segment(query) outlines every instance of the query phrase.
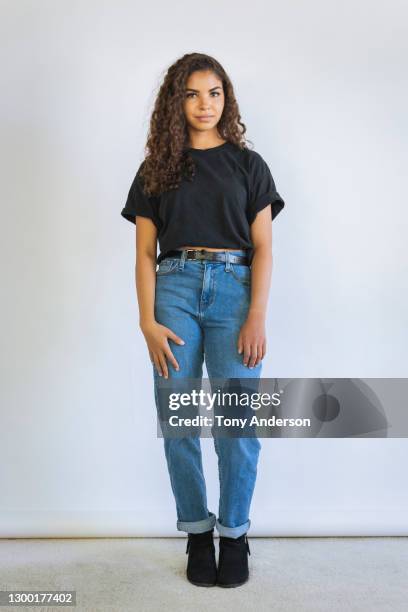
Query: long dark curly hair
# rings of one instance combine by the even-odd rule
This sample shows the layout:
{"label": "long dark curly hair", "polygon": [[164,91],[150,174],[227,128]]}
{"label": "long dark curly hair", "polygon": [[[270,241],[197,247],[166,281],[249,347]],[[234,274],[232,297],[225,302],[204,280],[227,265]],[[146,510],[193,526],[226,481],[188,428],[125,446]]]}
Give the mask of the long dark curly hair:
{"label": "long dark curly hair", "polygon": [[242,121],[231,81],[221,64],[211,56],[200,53],[190,53],[183,56],[169,67],[159,90],[151,117],[148,137],[145,148],[145,158],[139,170],[144,192],[150,196],[160,195],[164,191],[178,188],[182,179],[193,180],[195,172],[194,162],[187,150],[189,143],[189,135],[183,105],[188,77],[195,71],[211,70],[222,80],[225,101],[222,115],[217,125],[217,130],[222,138],[244,149],[249,141],[245,138],[246,126]]}

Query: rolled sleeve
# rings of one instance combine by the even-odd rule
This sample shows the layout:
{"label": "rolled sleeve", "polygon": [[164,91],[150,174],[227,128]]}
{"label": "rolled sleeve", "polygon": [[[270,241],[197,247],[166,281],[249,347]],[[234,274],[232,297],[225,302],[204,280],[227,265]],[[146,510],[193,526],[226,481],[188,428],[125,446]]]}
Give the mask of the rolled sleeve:
{"label": "rolled sleeve", "polygon": [[284,201],[276,189],[275,183],[270,170],[267,164],[260,155],[254,152],[254,156],[250,174],[251,182],[251,197],[248,210],[248,221],[251,226],[256,217],[257,213],[270,204],[271,204],[271,222],[285,206]]}
{"label": "rolled sleeve", "polygon": [[142,163],[138,170],[129,190],[126,202],[121,212],[122,217],[135,224],[137,215],[149,218],[159,227],[158,208],[158,199],[155,197],[150,197],[145,194],[143,190],[143,182],[141,176]]}

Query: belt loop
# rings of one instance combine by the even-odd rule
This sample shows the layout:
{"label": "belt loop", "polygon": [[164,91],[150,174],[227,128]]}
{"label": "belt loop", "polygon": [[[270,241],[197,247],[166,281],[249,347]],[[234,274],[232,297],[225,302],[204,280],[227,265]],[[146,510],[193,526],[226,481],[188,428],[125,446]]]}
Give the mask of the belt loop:
{"label": "belt loop", "polygon": [[225,271],[228,272],[230,271],[231,267],[230,259],[230,255],[229,251],[225,251],[226,259]]}
{"label": "belt loop", "polygon": [[181,255],[179,263],[179,270],[183,270],[184,268],[185,261],[187,256],[187,251],[184,249],[183,248]]}

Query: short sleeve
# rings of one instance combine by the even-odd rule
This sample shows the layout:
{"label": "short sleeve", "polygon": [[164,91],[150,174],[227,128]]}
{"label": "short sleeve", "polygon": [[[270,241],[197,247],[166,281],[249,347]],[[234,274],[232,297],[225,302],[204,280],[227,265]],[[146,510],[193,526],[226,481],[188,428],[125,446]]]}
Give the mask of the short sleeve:
{"label": "short sleeve", "polygon": [[131,185],[125,205],[121,212],[122,217],[135,224],[136,222],[136,215],[138,215],[152,219],[156,226],[159,227],[158,208],[158,197],[148,197],[143,190],[143,180],[141,176],[141,171],[144,162],[142,162]]}
{"label": "short sleeve", "polygon": [[271,203],[271,221],[277,216],[284,206],[285,202],[279,194],[276,189],[275,183],[270,170],[267,164],[261,156],[261,155],[253,151],[252,159],[250,165],[251,195],[248,210],[248,221],[250,226],[255,219],[256,214]]}

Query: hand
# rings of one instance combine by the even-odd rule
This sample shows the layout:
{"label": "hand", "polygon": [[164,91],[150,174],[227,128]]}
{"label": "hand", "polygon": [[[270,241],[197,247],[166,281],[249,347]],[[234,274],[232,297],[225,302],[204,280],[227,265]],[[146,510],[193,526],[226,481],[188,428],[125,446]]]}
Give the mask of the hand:
{"label": "hand", "polygon": [[146,340],[149,352],[150,360],[155,366],[160,376],[164,375],[167,380],[168,376],[168,367],[166,357],[173,365],[176,370],[179,371],[180,367],[171,350],[168,342],[168,338],[181,345],[186,343],[171,330],[155,321],[147,325],[146,325],[141,328]]}
{"label": "hand", "polygon": [[249,315],[247,319],[240,330],[238,341],[238,353],[242,353],[244,350],[243,360],[243,364],[251,368],[258,365],[266,353],[266,344],[265,323],[263,317],[256,315]]}

